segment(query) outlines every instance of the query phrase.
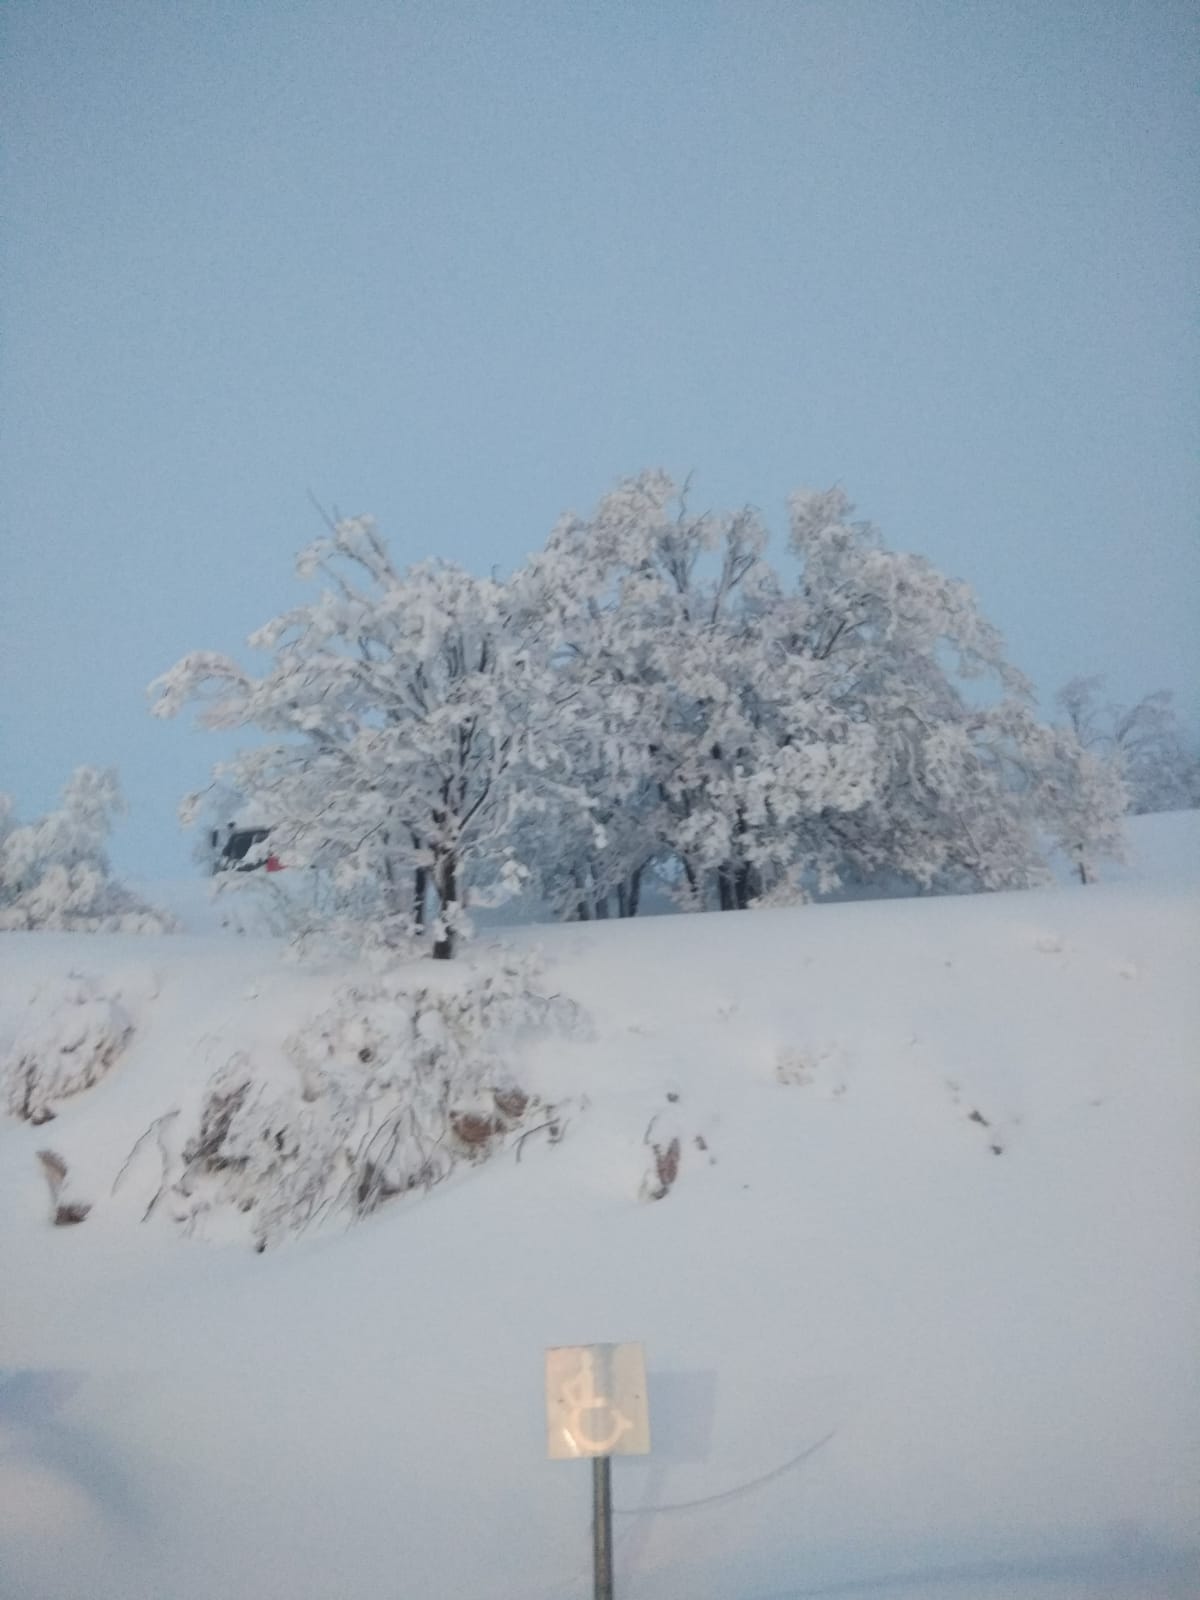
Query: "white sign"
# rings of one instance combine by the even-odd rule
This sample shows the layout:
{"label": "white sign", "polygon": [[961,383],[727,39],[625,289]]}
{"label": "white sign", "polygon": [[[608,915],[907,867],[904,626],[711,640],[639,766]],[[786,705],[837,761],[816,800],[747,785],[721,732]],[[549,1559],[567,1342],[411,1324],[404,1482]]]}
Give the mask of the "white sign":
{"label": "white sign", "polygon": [[640,1343],[551,1348],[546,1351],[545,1365],[548,1456],[556,1460],[622,1454],[649,1454],[650,1442],[644,1351]]}

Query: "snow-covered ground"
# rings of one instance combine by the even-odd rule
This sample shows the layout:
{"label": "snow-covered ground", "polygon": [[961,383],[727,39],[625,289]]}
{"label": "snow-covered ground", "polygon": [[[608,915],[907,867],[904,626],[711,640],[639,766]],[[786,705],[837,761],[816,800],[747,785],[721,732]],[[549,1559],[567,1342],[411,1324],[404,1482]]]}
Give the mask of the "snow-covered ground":
{"label": "snow-covered ground", "polygon": [[[535,1137],[351,1229],[310,1236],[266,1253],[182,1236],[161,1208],[141,1222],[162,1170],[151,1138],[111,1192],[126,1156],[156,1115],[195,1099],[209,1073],[237,1050],[265,1056],[326,1006],[346,969],[299,967],[269,940],[8,935],[0,937],[0,1055],[74,972],[121,996],[135,1034],[112,1071],[42,1126],[0,1118],[0,1595],[28,1600],[355,1600],[366,1597],[574,1600],[590,1592],[587,1465],[545,1460],[541,1354],[547,1345],[637,1339],[648,1351],[653,1454],[615,1462],[618,1594],[628,1600],[911,1595],[963,1600],[1180,1600],[1200,1594],[1200,1164],[1199,815],[1135,822],[1136,860],[1105,883],[1019,894],[884,902],[515,931],[514,942],[543,949],[549,987],[576,1000],[590,1024],[527,1041],[521,1081],[565,1110],[562,1142]],[[50,1146],[67,1161],[69,1193],[94,1207],[82,1226],[52,1228],[36,1152]],[[653,1144],[676,1136],[683,1152],[678,1178],[664,1200],[639,1199]]]}

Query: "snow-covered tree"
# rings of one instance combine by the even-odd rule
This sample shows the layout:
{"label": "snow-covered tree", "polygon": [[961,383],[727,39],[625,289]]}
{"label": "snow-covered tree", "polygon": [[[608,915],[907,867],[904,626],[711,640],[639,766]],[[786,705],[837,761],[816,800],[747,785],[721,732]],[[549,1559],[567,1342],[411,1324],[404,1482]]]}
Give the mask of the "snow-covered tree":
{"label": "snow-covered tree", "polygon": [[116,770],[82,766],[74,771],[63,792],[61,806],[26,824],[17,822],[11,797],[0,793],[0,930],[161,933],[173,927],[171,919],[149,907],[113,876],[105,849],[114,819],[125,810]]}
{"label": "snow-covered tree", "polygon": [[606,495],[593,519],[564,518],[521,582],[527,604],[555,628],[555,662],[577,708],[570,754],[573,772],[588,803],[554,819],[552,846],[530,854],[543,893],[565,914],[586,918],[637,911],[644,872],[663,855],[669,832],[665,782],[678,766],[677,680],[684,676],[693,565],[719,536],[712,518],[689,519],[684,503],[674,510],[675,487],[663,474],[646,474]]}
{"label": "snow-covered tree", "polygon": [[567,777],[563,751],[572,713],[533,615],[518,628],[510,585],[437,560],[398,570],[370,518],[345,519],[300,556],[299,571],[327,581],[318,599],[275,618],[250,638],[251,646],[270,655],[268,670],[256,678],[223,655],[192,653],[156,682],[156,714],[170,717],[195,698],[204,701],[200,722],[211,728],[256,728],[275,737],[228,762],[221,774],[270,816],[272,848],[294,869],[311,867],[326,872],[344,914],[386,941],[424,930],[431,897],[434,957],[451,956],[469,893],[477,902],[513,891],[523,872],[511,849],[520,813]]}
{"label": "snow-covered tree", "polygon": [[[797,898],[806,883],[826,891],[846,880],[900,879],[924,887],[996,888],[1030,882],[1043,871],[1038,831],[1077,833],[1081,817],[1062,820],[1063,788],[1052,777],[1080,753],[1061,733],[1052,737],[1032,713],[1030,686],[1005,658],[1001,637],[981,615],[971,591],[916,556],[888,551],[871,525],[857,521],[841,490],[792,497],[790,550],[799,570],[796,584],[788,585],[766,561],[766,534],[754,512],[692,515],[685,492],[662,473],[649,473],[620,485],[589,520],[566,518],[531,565],[529,581],[561,631],[561,665],[580,697],[579,737],[587,768],[580,773],[599,833],[580,824],[550,860],[558,902],[581,916],[629,874],[653,863],[685,904],[731,908]],[[1090,794],[1103,816],[1088,832],[1087,850],[1103,853],[1115,818],[1116,796],[1093,783]]]}
{"label": "snow-covered tree", "polygon": [[1129,791],[1129,808],[1137,814],[1200,806],[1200,755],[1189,749],[1175,711],[1171,691],[1161,690],[1147,695],[1131,706],[1105,700],[1101,676],[1078,676],[1066,684],[1056,696],[1056,707],[1078,740],[1089,752],[1118,766]]}
{"label": "snow-covered tree", "polygon": [[789,649],[821,669],[820,690],[853,725],[870,728],[874,742],[874,774],[864,804],[849,818],[817,814],[806,823],[806,858],[820,884],[894,877],[923,888],[1004,888],[1033,882],[1045,871],[1037,834],[1056,827],[1060,790],[1049,780],[1071,751],[1035,718],[1029,682],[1007,661],[1001,636],[983,616],[968,586],[943,574],[921,556],[888,550],[871,524],[857,521],[842,490],[798,493],[791,500],[791,551],[802,566]]}
{"label": "snow-covered tree", "polygon": [[1128,808],[1129,794],[1119,765],[1082,746],[1075,736],[1059,728],[1043,732],[1045,751],[1039,777],[1043,801],[1041,813],[1045,827],[1056,847],[1071,860],[1082,884],[1094,881],[1098,859],[1125,860],[1123,817]]}
{"label": "snow-covered tree", "polygon": [[209,726],[258,728],[272,740],[230,762],[222,775],[253,802],[281,859],[323,876],[342,915],[389,938],[421,928],[431,898],[435,902],[435,955],[450,954],[465,900],[508,893],[526,879],[561,915],[586,918],[635,913],[649,872],[686,907],[736,909],[884,879],[932,889],[1017,887],[1044,873],[1040,836],[1059,839],[1081,865],[1118,848],[1121,787],[1087,759],[1076,733],[1038,721],[1029,689],[969,590],[918,556],[891,551],[838,490],[793,496],[789,546],[795,577],[782,577],[766,558],[767,534],[756,511],[693,512],[687,492],[662,472],[621,482],[588,518],[564,517],[543,549],[508,580],[481,579],[439,561],[396,571],[370,519],[341,521],[300,559],[302,571],[327,579],[319,599],[275,619],[250,640],[272,658],[259,678],[222,656],[190,655],[158,682],[158,713],[168,716],[199,696]]}
{"label": "snow-covered tree", "polygon": [[583,779],[599,835],[579,829],[576,849],[557,858],[563,899],[602,910],[614,892],[618,909],[636,909],[638,885],[652,863],[687,905],[743,906],[784,882],[795,865],[795,819],[814,804],[853,809],[862,803],[871,731],[850,726],[805,690],[808,673],[782,646],[779,581],[764,557],[766,534],[756,512],[692,514],[684,490],[660,472],[625,482],[603,499],[593,519],[565,518],[531,566],[531,582],[544,586],[543,608],[562,626],[563,665],[582,701],[580,725],[590,758]]}

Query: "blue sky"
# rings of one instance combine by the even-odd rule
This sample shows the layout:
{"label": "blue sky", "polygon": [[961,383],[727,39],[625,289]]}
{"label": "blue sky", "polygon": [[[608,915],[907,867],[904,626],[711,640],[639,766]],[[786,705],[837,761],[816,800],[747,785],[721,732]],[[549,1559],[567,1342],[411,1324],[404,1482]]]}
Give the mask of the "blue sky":
{"label": "blue sky", "polygon": [[493,0],[58,4],[10,0],[3,15],[4,239],[0,780],[27,813],[48,805],[75,763],[118,764],[133,810],[114,847],[118,863],[161,874],[191,871],[174,807],[221,753],[217,739],[148,717],[144,685],[191,648],[238,651],[247,632],[297,597],[293,553],[320,531],[307,491],[345,512],[373,511],[401,557],[443,554],[482,570],[518,561],[567,507],[585,511],[613,479],[651,464],[695,474],[697,501],[761,506],[779,535],[789,488],[840,481],[895,546],[919,550],[975,587],[1018,662],[1047,692],[1076,671],[1104,671],[1120,697],[1174,686],[1190,716],[1199,714],[1200,329],[1196,319],[1199,11],[1174,0],[688,0]]}

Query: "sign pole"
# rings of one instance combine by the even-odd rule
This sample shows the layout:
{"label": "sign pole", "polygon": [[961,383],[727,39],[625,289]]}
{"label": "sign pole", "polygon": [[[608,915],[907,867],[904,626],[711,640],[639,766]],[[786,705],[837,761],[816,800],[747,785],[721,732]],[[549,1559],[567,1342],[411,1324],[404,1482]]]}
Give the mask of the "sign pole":
{"label": "sign pole", "polygon": [[611,1456],[593,1456],[593,1536],[594,1600],[613,1600],[611,1465]]}
{"label": "sign pole", "polygon": [[552,1347],[545,1352],[547,1452],[552,1459],[571,1460],[590,1458],[592,1465],[594,1600],[613,1600],[614,1579],[612,1525],[611,1459],[614,1454],[646,1455],[651,1451],[644,1349],[640,1343]]}

